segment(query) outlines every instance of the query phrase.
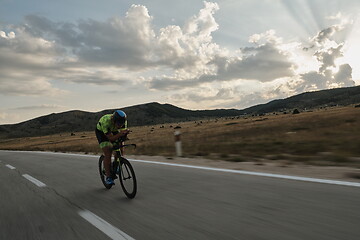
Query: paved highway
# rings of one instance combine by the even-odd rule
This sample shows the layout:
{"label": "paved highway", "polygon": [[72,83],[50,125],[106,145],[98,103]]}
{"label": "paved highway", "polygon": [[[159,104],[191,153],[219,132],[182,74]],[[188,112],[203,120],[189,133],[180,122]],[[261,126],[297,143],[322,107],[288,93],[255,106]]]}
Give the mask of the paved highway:
{"label": "paved highway", "polygon": [[337,240],[341,239],[360,240],[360,186],[348,186],[284,179],[272,177],[247,175],[239,172],[227,172],[156,164],[148,162],[132,161],[138,180],[138,193],[135,199],[129,201],[123,193],[119,181],[110,191],[104,188],[98,176],[97,158],[92,156],[45,153],[15,152],[0,151],[0,239],[139,239],[258,239],[294,240],[296,239]]}

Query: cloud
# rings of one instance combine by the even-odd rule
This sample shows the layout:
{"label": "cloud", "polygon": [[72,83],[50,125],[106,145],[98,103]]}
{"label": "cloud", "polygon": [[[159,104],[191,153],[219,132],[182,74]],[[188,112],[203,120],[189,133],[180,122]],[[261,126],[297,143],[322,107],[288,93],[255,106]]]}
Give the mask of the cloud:
{"label": "cloud", "polygon": [[318,44],[320,45],[325,43],[327,41],[337,32],[343,29],[343,26],[339,25],[334,25],[332,26],[322,30],[314,37],[313,41]]}
{"label": "cloud", "polygon": [[[250,36],[249,41],[253,46],[240,48],[240,51],[231,53],[227,51],[215,52],[207,58],[203,58],[203,68],[194,74],[187,72],[178,71],[171,75],[166,75],[152,78],[148,83],[150,88],[163,91],[175,90],[177,92],[182,91],[167,98],[185,105],[198,106],[209,106],[214,107],[223,106],[243,108],[250,105],[263,103],[280,98],[284,98],[307,91],[319,90],[338,87],[347,87],[356,85],[352,78],[352,67],[348,64],[339,64],[338,60],[342,58],[345,41],[337,42],[345,29],[349,26],[350,22],[341,20],[341,24],[331,26],[320,31],[307,42],[286,42],[281,38],[277,36],[275,31],[271,30]],[[240,83],[251,80],[259,87],[246,92],[246,87],[242,87]],[[223,84],[228,82],[229,86],[224,88]],[[194,64],[193,68],[198,67]]]}
{"label": "cloud", "polygon": [[175,69],[189,67],[207,57],[210,51],[216,51],[217,45],[211,43],[212,38],[211,33],[219,28],[213,16],[213,15],[219,8],[216,3],[204,2],[204,8],[200,10],[199,14],[193,17],[187,22],[183,28],[172,25],[162,28],[156,33],[152,24],[152,17],[145,6],[133,4],[126,13],[125,17],[113,17],[104,22],[94,20],[90,19],[86,20],[82,20],[75,24],[71,23],[59,23],[53,22],[43,17],[32,15],[26,17],[25,29],[28,34],[42,38],[50,38],[59,44],[59,48],[68,53],[70,53],[77,59],[77,63],[82,64],[91,64],[98,67],[113,66],[135,70],[141,70],[148,67],[169,66]]}
{"label": "cloud", "polygon": [[313,48],[314,52],[314,56],[320,64],[318,71],[312,71],[300,74],[302,82],[296,86],[299,92],[311,90],[320,90],[329,88],[354,86],[356,84],[352,79],[352,67],[348,64],[343,64],[341,65],[337,64],[337,60],[343,57],[343,52],[344,42],[338,43],[334,40],[336,34],[346,28],[350,21],[342,21],[340,25],[334,25],[325,29],[320,31],[311,41],[315,44]]}
{"label": "cloud", "polygon": [[[241,48],[237,56],[226,54],[220,55],[214,54],[211,61],[207,62],[207,66],[213,66],[216,70],[209,74],[201,74],[194,78],[182,78],[176,75],[153,78],[150,82],[150,87],[154,89],[183,91],[174,95],[174,100],[189,105],[193,104],[199,106],[206,104],[213,107],[222,106],[243,108],[251,105],[263,103],[280,98],[284,98],[307,91],[311,91],[339,87],[347,87],[356,85],[352,78],[352,67],[348,64],[339,64],[338,60],[343,58],[343,50],[346,45],[345,41],[337,42],[338,36],[348,25],[334,25],[319,31],[309,42],[300,43],[292,42],[286,43],[280,38],[276,36],[275,31],[270,31],[250,36],[249,41],[256,46]],[[238,84],[250,79],[257,81],[258,88],[246,92],[247,87]],[[303,67],[304,63],[311,66],[312,70]],[[230,83],[227,87],[222,86],[222,83]],[[312,46],[306,48],[303,46]]]}
{"label": "cloud", "polygon": [[297,91],[299,92],[311,90],[325,89],[327,86],[327,82],[330,77],[331,79],[331,72],[329,75],[329,71],[328,71],[323,74],[319,73],[316,71],[312,71],[300,75],[303,80],[304,80],[299,87],[298,85],[297,87]]}
{"label": "cloud", "polygon": [[250,37],[250,42],[256,45],[253,47],[246,47],[241,49],[241,54],[237,56],[231,55],[225,55],[219,52],[216,52],[205,61],[203,65],[203,73],[194,78],[182,79],[178,76],[157,78],[153,78],[149,84],[150,88],[161,90],[162,89],[177,89],[187,87],[194,87],[204,83],[208,83],[216,81],[229,81],[242,79],[245,80],[257,80],[263,82],[272,81],[279,78],[293,76],[296,65],[289,60],[289,54],[280,48],[283,41],[275,36],[275,31],[271,30],[263,34],[257,34]]}
{"label": "cloud", "polygon": [[11,39],[15,38],[15,33],[14,32],[10,32],[7,34],[6,32],[2,31],[0,31],[0,37],[6,39]]}
{"label": "cloud", "polygon": [[[45,80],[41,79],[34,79],[28,80],[28,75],[24,78],[20,77],[20,78],[15,77],[3,78],[0,80],[1,86],[0,90],[0,94],[7,95],[31,96],[40,96],[38,95],[52,96],[59,95],[68,93],[67,91],[58,89],[52,87],[50,83]],[[0,75],[2,78],[1,74]]]}
{"label": "cloud", "polygon": [[[219,45],[213,38],[214,32],[221,28],[216,20],[216,14],[220,9],[218,4],[204,1],[204,7],[186,21],[183,26],[169,25],[158,29],[153,24],[153,19],[146,6],[132,4],[124,16],[116,16],[103,21],[90,19],[73,22],[56,22],[41,16],[31,15],[27,16],[21,25],[8,27],[9,31],[0,28],[0,94],[23,95],[58,95],[66,92],[56,87],[71,83],[84,84],[94,84],[100,86],[121,86],[125,88],[130,85],[139,89],[155,90],[169,94],[168,99],[180,99],[198,104],[205,103],[209,105],[244,106],[239,102],[255,103],[306,91],[342,86],[353,86],[352,67],[344,62],[339,63],[346,45],[342,38],[351,22],[345,21],[343,15],[334,16],[331,20],[341,22],[320,30],[306,42],[286,41],[273,30],[252,34],[249,38],[249,43],[235,51]],[[244,82],[250,82],[254,88],[246,88]],[[311,33],[314,26],[308,26]]]}
{"label": "cloud", "polygon": [[171,97],[175,100],[180,101],[185,101],[187,100],[195,102],[211,101],[215,101],[219,99],[223,100],[228,99],[232,99],[237,92],[237,90],[230,88],[224,87],[217,89],[206,87],[208,88],[204,88],[200,89],[196,92],[190,92],[179,94],[175,94]]}
{"label": "cloud", "polygon": [[251,91],[248,91],[241,86],[235,84],[235,86],[223,86],[217,89],[212,87],[207,87],[199,89],[196,91],[190,91],[190,90],[168,96],[167,100],[175,102],[179,105],[183,105],[190,106],[195,109],[201,108],[201,106],[205,105],[209,108],[234,108],[241,109],[258,104],[267,102],[274,99],[274,97],[278,98],[279,96],[283,97],[287,97],[288,95],[284,93],[280,87],[276,89],[272,89],[270,86],[265,89],[259,89]]}
{"label": "cloud", "polygon": [[211,86],[200,88],[195,91],[188,91],[184,90],[178,93],[170,95],[164,98],[168,101],[175,102],[180,106],[184,105],[192,108],[197,109],[201,106],[206,105],[210,108],[224,108],[227,102],[231,102],[235,100],[240,93],[236,88],[223,86],[217,89]]}
{"label": "cloud", "polygon": [[335,68],[336,67],[335,60],[343,56],[342,50],[343,46],[343,44],[339,44],[337,47],[333,48],[332,47],[328,49],[323,49],[319,51],[315,52],[314,56],[316,57],[318,61],[322,64],[319,70],[319,72],[326,72],[324,71],[331,67]]}
{"label": "cloud", "polygon": [[338,87],[348,87],[355,86],[355,83],[352,78],[352,69],[350,65],[348,64],[344,64],[339,66],[339,71],[335,74],[334,75],[334,83],[338,84]]}
{"label": "cloud", "polygon": [[9,116],[9,114],[0,112],[0,120],[4,120],[8,118]]}
{"label": "cloud", "polygon": [[[44,17],[33,15],[26,16],[24,23],[18,26],[12,26],[14,30],[8,33],[0,31],[0,61],[5,63],[0,66],[1,94],[42,95],[51,95],[64,93],[62,91],[53,87],[50,81],[63,81],[75,83],[106,85],[122,85],[136,81],[141,78],[141,73],[162,67],[193,74],[203,71],[208,60],[212,57],[214,52],[220,52],[219,45],[212,43],[211,33],[219,28],[213,16],[219,8],[216,3],[204,2],[204,8],[187,22],[183,28],[171,25],[163,28],[156,34],[152,22],[152,17],[145,6],[137,5],[132,5],[124,17],[112,17],[106,21],[86,20],[81,20],[76,23],[62,22],[54,22]],[[25,87],[16,88],[16,84],[20,84]],[[21,68],[21,74],[17,74]]]}
{"label": "cloud", "polygon": [[[232,53],[213,42],[212,33],[220,28],[214,16],[219,7],[216,3],[204,2],[204,8],[197,14],[190,18],[183,27],[171,25],[165,27],[156,32],[152,24],[152,17],[145,6],[137,5],[132,5],[124,17],[113,17],[104,22],[93,20],[82,20],[76,23],[54,22],[44,17],[32,15],[27,16],[24,24],[16,29],[16,33],[0,33],[7,42],[0,56],[10,60],[5,68],[5,73],[20,68],[30,85],[38,85],[41,78],[42,88],[49,91],[24,91],[23,94],[43,94],[47,92],[55,93],[56,89],[51,86],[50,80],[60,80],[77,83],[105,85],[117,85],[135,81],[141,77],[141,72],[159,68],[168,68],[172,74],[159,77],[153,77],[148,84],[152,89],[174,89],[188,87],[193,87],[206,83],[228,81],[236,79],[254,79],[264,82],[287,76],[292,76],[294,66],[287,58],[287,53],[279,48],[282,39],[276,37],[274,30],[254,36],[250,40],[254,46],[242,48],[238,53]],[[19,94],[12,84],[8,84],[9,86],[1,92]],[[134,73],[129,77],[124,76],[125,71]],[[120,69],[114,73],[113,68]],[[37,76],[37,80],[31,78]],[[24,78],[19,81],[25,82]]]}
{"label": "cloud", "polygon": [[12,108],[8,110],[27,110],[25,111],[29,110],[30,111],[42,109],[55,109],[64,108],[64,106],[53,104],[43,104],[39,105],[27,106],[22,107]]}
{"label": "cloud", "polygon": [[352,78],[352,67],[348,64],[344,64],[339,66],[338,72],[334,72],[331,70],[326,70],[322,72],[313,71],[302,74],[300,76],[303,81],[301,81],[297,84],[295,84],[292,88],[296,89],[296,93],[300,93],[306,91],[310,91],[327,89],[331,88],[348,87],[355,86],[355,83]]}
{"label": "cloud", "polygon": [[53,39],[59,43],[62,47],[68,50],[83,64],[92,64],[98,66],[117,66],[133,68],[143,67],[151,63],[149,59],[154,38],[154,32],[151,25],[151,18],[146,7],[138,5],[132,5],[124,18],[116,17],[111,18],[105,22],[98,21],[90,19],[80,21],[76,24],[70,23],[55,23],[43,17],[35,16],[27,16],[26,21],[26,29],[29,34],[40,37],[48,37]]}
{"label": "cloud", "polygon": [[131,73],[126,74],[121,72],[114,68],[103,68],[99,67],[95,69],[83,68],[78,67],[74,68],[68,68],[62,70],[64,71],[55,76],[57,78],[68,83],[87,84],[91,84],[103,86],[106,85],[114,85],[114,86],[118,85],[125,86],[128,82],[135,81]]}
{"label": "cloud", "polygon": [[204,8],[200,10],[198,14],[190,18],[183,27],[171,25],[160,29],[159,33],[156,37],[154,56],[158,65],[162,65],[170,67],[175,70],[191,73],[194,75],[201,73],[206,69],[206,63],[212,58],[215,53],[219,53],[223,51],[218,45],[212,42],[212,33],[217,30],[219,26],[215,20],[214,15],[217,10],[219,10],[219,6],[216,3],[204,2]]}
{"label": "cloud", "polygon": [[339,20],[340,19],[341,21],[342,17],[343,17],[341,12],[339,12],[335,15],[333,15],[325,18],[332,20]]}
{"label": "cloud", "polygon": [[17,33],[11,32],[7,34],[3,31],[0,35],[0,81],[1,85],[0,90],[0,94],[11,95],[56,95],[64,92],[62,90],[52,87],[46,76],[54,66],[53,56],[58,52],[53,42],[40,38],[35,37],[28,34],[22,28],[18,28]]}

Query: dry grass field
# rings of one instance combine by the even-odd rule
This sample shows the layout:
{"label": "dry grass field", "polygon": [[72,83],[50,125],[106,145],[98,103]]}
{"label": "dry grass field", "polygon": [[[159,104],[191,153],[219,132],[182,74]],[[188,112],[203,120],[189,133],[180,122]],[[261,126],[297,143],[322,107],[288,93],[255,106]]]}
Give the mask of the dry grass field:
{"label": "dry grass field", "polygon": [[[330,108],[296,114],[275,113],[264,116],[256,116],[215,119],[150,126],[137,127],[131,128],[132,132],[129,136],[131,143],[136,143],[138,147],[135,151],[129,148],[127,154],[150,155],[157,155],[169,157],[175,156],[174,137],[174,127],[180,126],[182,144],[184,156],[189,157],[202,157],[210,159],[220,159],[233,162],[260,161],[279,161],[289,164],[299,162],[313,165],[336,166],[347,166],[360,168],[360,108],[346,107]],[[53,151],[58,152],[71,152],[100,153],[94,132],[76,132],[75,135],[68,133],[46,136],[0,140],[0,149]]]}

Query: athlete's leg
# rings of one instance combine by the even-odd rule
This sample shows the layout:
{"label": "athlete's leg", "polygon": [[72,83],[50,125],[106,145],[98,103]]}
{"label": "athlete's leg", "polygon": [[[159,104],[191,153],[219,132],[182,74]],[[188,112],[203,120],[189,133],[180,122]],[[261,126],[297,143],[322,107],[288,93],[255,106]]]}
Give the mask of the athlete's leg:
{"label": "athlete's leg", "polygon": [[107,177],[111,177],[112,176],[111,173],[111,162],[112,148],[108,146],[102,148],[104,155],[104,166],[106,174]]}
{"label": "athlete's leg", "polygon": [[113,152],[114,160],[116,160],[118,159],[118,152],[115,151]]}

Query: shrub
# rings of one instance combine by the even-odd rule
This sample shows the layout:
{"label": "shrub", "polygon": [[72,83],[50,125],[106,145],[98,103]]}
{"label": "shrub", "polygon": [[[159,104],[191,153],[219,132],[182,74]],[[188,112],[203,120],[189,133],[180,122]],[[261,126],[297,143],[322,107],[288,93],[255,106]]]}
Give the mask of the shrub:
{"label": "shrub", "polygon": [[297,109],[294,109],[293,112],[293,114],[299,114],[301,112]]}

